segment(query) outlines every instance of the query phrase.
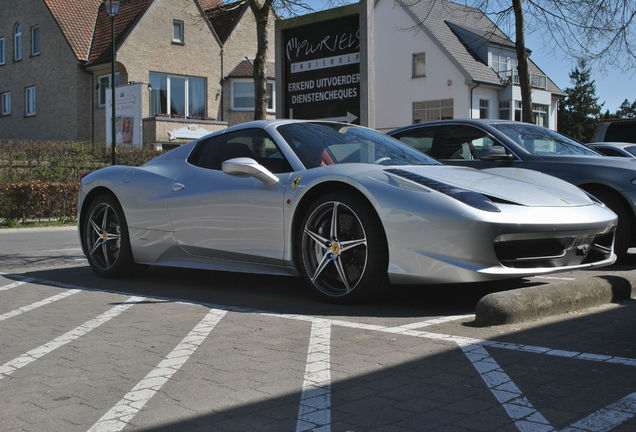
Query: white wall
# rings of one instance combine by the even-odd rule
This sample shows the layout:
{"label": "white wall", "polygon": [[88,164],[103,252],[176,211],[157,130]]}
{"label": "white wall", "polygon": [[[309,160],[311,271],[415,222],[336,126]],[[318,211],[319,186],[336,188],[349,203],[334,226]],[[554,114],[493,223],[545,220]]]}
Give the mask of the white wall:
{"label": "white wall", "polygon": [[[464,118],[469,116],[469,88],[465,82],[465,77],[438,46],[420,28],[414,28],[416,24],[393,0],[379,0],[376,5],[374,15],[375,80],[370,90],[374,92],[375,108],[375,129],[388,130],[413,123],[412,102],[452,98],[454,102],[454,118]],[[426,77],[412,78],[412,54],[426,52]],[[449,80],[453,83],[448,85]]]}

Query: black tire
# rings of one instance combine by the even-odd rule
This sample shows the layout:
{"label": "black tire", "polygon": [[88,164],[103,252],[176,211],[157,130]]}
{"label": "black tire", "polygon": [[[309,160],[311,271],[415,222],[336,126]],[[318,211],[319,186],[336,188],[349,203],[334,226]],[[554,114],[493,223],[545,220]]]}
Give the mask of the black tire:
{"label": "black tire", "polygon": [[101,194],[93,199],[87,208],[85,215],[82,219],[81,234],[82,243],[85,254],[92,269],[100,276],[108,278],[126,277],[143,270],[146,267],[135,264],[132,255],[126,221],[122,210],[116,199],[111,194]]}
{"label": "black tire", "polygon": [[615,234],[614,251],[617,256],[617,262],[625,261],[631,241],[632,232],[632,218],[631,211],[621,199],[612,193],[601,189],[591,188],[587,190],[602,202],[618,216],[618,223]]}
{"label": "black tire", "polygon": [[[305,213],[296,238],[297,261],[299,269],[309,286],[321,297],[329,302],[346,304],[368,300],[380,293],[387,284],[388,253],[385,235],[375,211],[369,203],[361,197],[343,191],[325,194],[313,202]],[[336,231],[332,231],[332,222],[335,213]]]}

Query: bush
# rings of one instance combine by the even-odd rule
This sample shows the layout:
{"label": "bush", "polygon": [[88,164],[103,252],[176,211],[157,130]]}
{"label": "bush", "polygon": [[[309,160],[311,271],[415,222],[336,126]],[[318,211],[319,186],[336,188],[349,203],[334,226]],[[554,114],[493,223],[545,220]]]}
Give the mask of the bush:
{"label": "bush", "polygon": [[[111,165],[111,152],[103,145],[93,145],[86,143],[21,140],[0,140],[0,218],[10,218],[31,219],[75,217],[78,187],[80,174],[86,171],[92,171]],[[121,165],[139,166],[161,154],[153,149],[119,148],[116,161]]]}
{"label": "bush", "polygon": [[37,180],[8,184],[3,187],[4,204],[5,206],[4,213],[8,219],[20,219],[24,222],[28,219],[55,219],[70,220],[76,218],[77,210],[77,198],[79,186],[79,182],[73,183],[47,182]]}

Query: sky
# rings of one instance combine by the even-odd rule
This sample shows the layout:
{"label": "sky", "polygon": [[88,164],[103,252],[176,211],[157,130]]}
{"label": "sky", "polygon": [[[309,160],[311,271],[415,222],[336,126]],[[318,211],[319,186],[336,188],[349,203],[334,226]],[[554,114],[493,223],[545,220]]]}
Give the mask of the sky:
{"label": "sky", "polygon": [[[596,89],[596,95],[599,99],[599,103],[605,102],[602,108],[603,113],[607,108],[612,113],[616,111],[622,102],[627,98],[631,104],[636,98],[636,69],[628,72],[622,72],[615,69],[610,69],[602,72],[598,66],[592,65],[591,79],[595,81]],[[558,86],[563,90],[573,86],[568,75],[576,65],[576,59],[567,56],[559,50],[545,45],[540,35],[536,32],[532,32],[525,35],[526,39],[526,47],[532,51],[531,58],[544,73]],[[316,11],[326,9],[329,5],[329,1],[313,0],[304,0],[309,5]],[[345,0],[344,3],[355,3]],[[514,35],[510,38],[514,40]]]}

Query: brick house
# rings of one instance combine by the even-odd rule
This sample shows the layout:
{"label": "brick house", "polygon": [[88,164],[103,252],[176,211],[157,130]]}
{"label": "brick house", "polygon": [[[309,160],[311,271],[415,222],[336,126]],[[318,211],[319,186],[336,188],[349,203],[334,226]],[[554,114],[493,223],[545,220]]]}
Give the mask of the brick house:
{"label": "brick house", "polygon": [[[5,0],[3,13],[0,17],[0,90],[2,106],[0,113],[0,138],[56,139],[101,143],[105,141],[106,125],[106,90],[110,87],[112,52],[110,19],[101,0]],[[115,86],[133,83],[142,83],[142,108],[144,143],[168,142],[169,131],[193,124],[211,131],[224,127],[232,121],[231,108],[226,113],[222,101],[232,97],[224,94],[223,79],[229,64],[232,68],[247,56],[253,56],[256,51],[256,25],[252,14],[245,1],[223,4],[222,0],[122,0],[119,13],[115,19],[116,73]],[[270,33],[273,41],[273,18]]]}

